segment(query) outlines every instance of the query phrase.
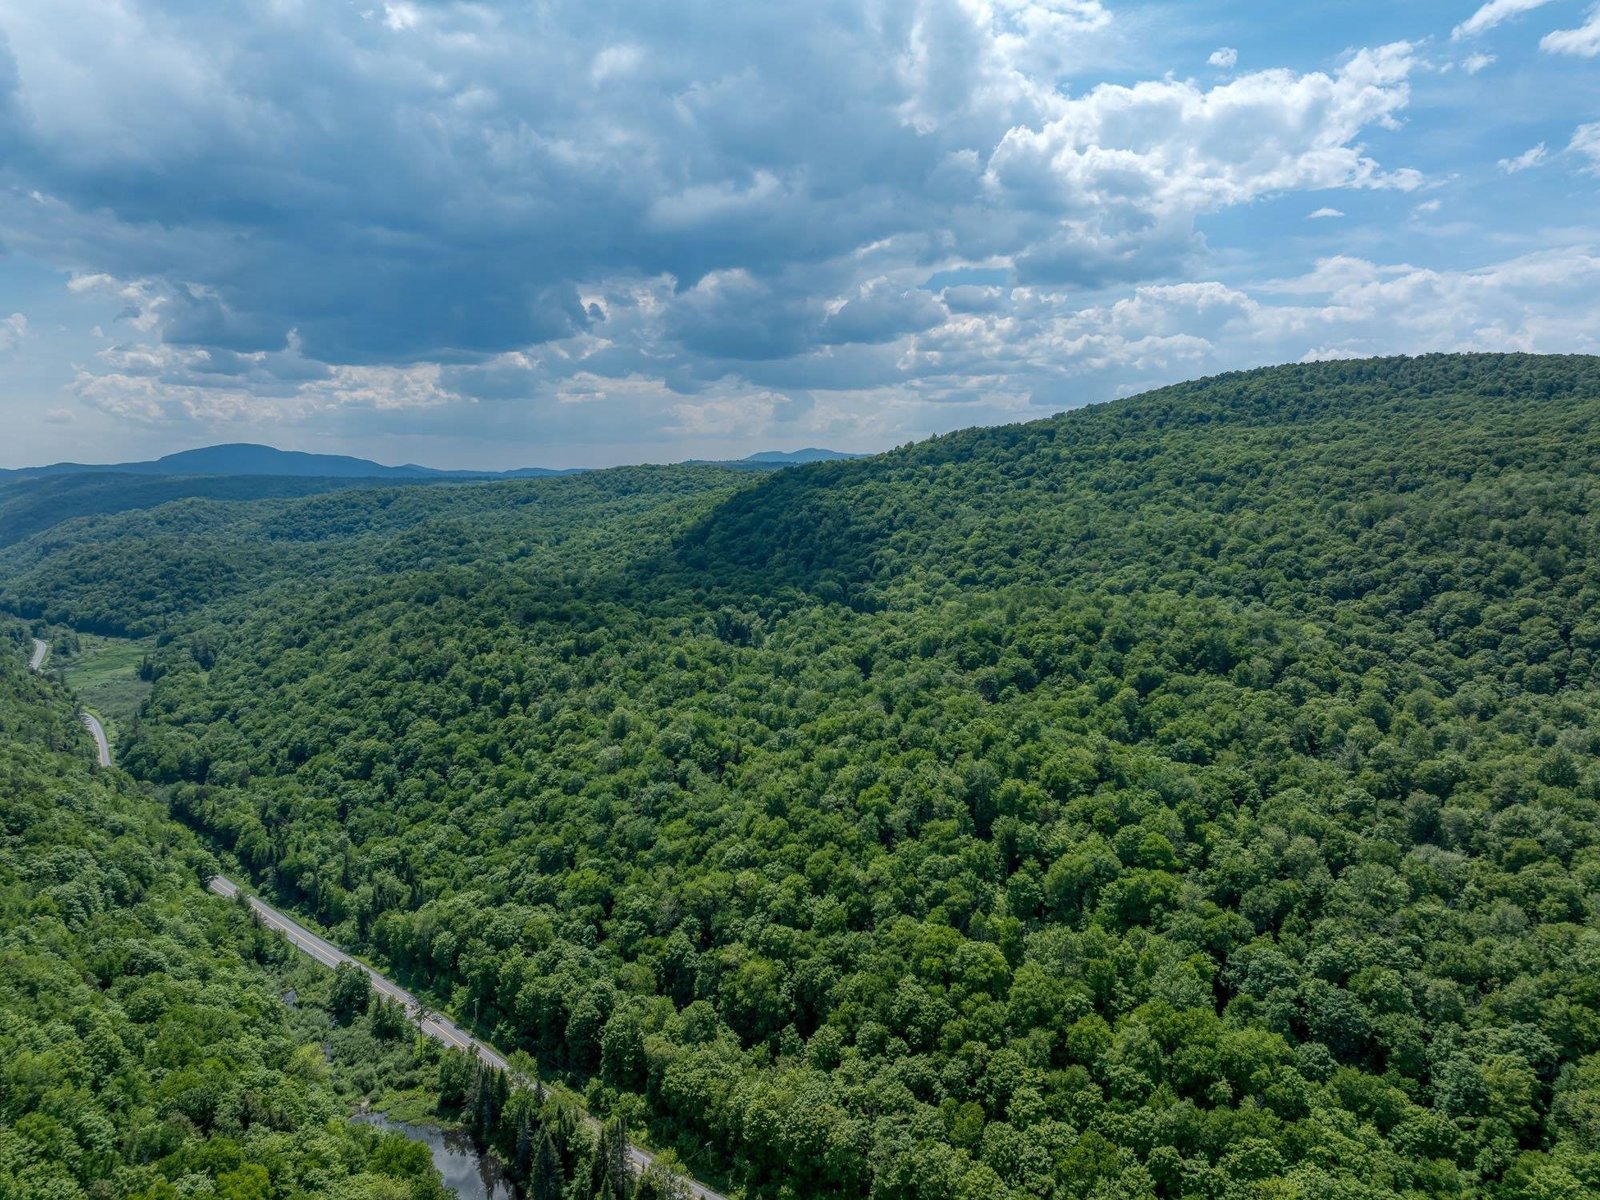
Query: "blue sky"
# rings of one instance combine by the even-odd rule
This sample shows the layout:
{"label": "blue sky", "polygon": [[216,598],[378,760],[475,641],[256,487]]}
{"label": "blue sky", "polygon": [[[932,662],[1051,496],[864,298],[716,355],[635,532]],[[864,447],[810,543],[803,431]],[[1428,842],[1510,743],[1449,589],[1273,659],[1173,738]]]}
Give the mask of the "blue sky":
{"label": "blue sky", "polygon": [[453,466],[606,465],[819,445],[870,451],[961,426],[1020,420],[1220,370],[1305,359],[1440,350],[1600,351],[1600,8],[1588,0],[1119,3],[1115,0],[821,0],[807,5],[454,0],[0,0],[0,465],[137,458],[228,439]]}

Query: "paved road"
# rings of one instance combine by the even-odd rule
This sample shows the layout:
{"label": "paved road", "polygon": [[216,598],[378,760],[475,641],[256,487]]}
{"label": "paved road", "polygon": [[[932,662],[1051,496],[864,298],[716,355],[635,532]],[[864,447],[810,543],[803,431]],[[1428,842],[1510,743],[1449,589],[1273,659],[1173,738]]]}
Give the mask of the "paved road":
{"label": "paved road", "polygon": [[[247,902],[265,925],[281,933],[292,945],[330,969],[347,962],[366,972],[375,991],[401,1003],[424,1034],[448,1045],[477,1055],[485,1062],[504,1072],[513,1073],[506,1059],[490,1047],[469,1035],[447,1018],[424,1010],[419,1001],[409,992],[252,895]],[[109,744],[99,719],[85,711],[80,716],[95,739],[100,766],[112,766]],[[654,1155],[630,1143],[626,1157],[635,1171],[641,1172],[653,1165]],[[209,881],[209,891],[231,899],[240,892],[237,884],[218,874]],[[692,1200],[727,1200],[724,1196],[695,1181],[687,1180],[686,1185]],[[49,651],[48,642],[35,638],[30,670],[39,671]]]}
{"label": "paved road", "polygon": [[[330,969],[346,962],[364,971],[369,977],[373,990],[402,1004],[423,1032],[438,1041],[479,1056],[483,1061],[500,1070],[514,1074],[507,1060],[489,1046],[471,1036],[446,1017],[427,1011],[412,994],[256,897],[248,896],[248,903],[265,925],[281,933],[295,947]],[[209,881],[209,890],[221,896],[233,899],[239,892],[239,885],[219,874]],[[630,1143],[627,1157],[635,1171],[644,1171],[654,1162],[653,1155]],[[722,1195],[695,1181],[685,1181],[692,1200],[727,1200]]]}
{"label": "paved road", "polygon": [[88,729],[96,744],[98,762],[101,767],[109,768],[112,764],[111,752],[105,731],[99,719],[91,713],[85,711],[80,714],[81,719]]}
{"label": "paved road", "polygon": [[[111,751],[103,726],[97,717],[86,711],[80,714],[81,719],[91,734],[96,745],[98,763],[102,767],[110,767],[112,763]],[[30,670],[37,672],[41,669],[49,651],[49,644],[42,639],[33,638],[33,652],[29,665]]]}

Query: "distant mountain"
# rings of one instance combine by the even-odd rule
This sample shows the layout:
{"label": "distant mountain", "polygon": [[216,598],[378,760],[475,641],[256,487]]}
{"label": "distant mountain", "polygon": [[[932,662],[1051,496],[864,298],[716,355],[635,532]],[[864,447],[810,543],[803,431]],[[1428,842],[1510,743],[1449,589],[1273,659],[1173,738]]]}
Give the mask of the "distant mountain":
{"label": "distant mountain", "polygon": [[35,478],[70,474],[105,473],[160,476],[264,476],[384,479],[480,479],[537,477],[568,473],[548,468],[523,468],[505,472],[440,470],[412,464],[389,466],[350,456],[286,451],[263,445],[239,443],[199,448],[170,454],[156,460],[116,464],[85,464],[66,462],[40,467],[0,471],[0,479]]}
{"label": "distant mountain", "polygon": [[817,463],[859,459],[869,456],[818,448],[808,448],[794,451],[771,451],[759,452],[740,459],[690,459],[680,465],[689,466],[715,466],[733,470],[759,473],[779,471],[789,467]]}
{"label": "distant mountain", "polygon": [[813,447],[792,451],[770,451],[753,454],[741,461],[752,463],[790,465],[815,462],[847,460],[864,457],[864,455]]}
{"label": "distant mountain", "polygon": [[[66,462],[34,468],[0,470],[0,482],[80,474],[112,474],[175,477],[212,476],[294,477],[327,479],[452,480],[532,478],[574,473],[578,469],[522,468],[505,471],[442,470],[414,464],[391,466],[351,456],[280,450],[266,445],[239,443],[213,446],[177,452],[152,461],[112,464],[86,464]],[[770,468],[813,462],[847,459],[861,456],[818,448],[809,448],[790,452],[771,451],[754,454],[739,462],[755,467]]]}
{"label": "distant mountain", "polygon": [[475,472],[445,472],[412,464],[394,467],[351,456],[280,450],[269,446],[250,444],[226,444],[178,452],[147,463],[131,464],[121,469],[130,473],[173,476],[184,475],[234,475],[342,478],[406,478],[480,474]]}

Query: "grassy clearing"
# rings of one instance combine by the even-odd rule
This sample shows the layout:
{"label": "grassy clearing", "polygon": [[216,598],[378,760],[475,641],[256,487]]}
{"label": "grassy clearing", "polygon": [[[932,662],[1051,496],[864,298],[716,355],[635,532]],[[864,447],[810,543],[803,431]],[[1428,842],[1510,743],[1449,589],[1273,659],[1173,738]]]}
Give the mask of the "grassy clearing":
{"label": "grassy clearing", "polygon": [[75,654],[57,657],[53,651],[51,665],[60,666],[67,682],[73,688],[84,707],[93,711],[102,721],[113,747],[150,692],[152,685],[138,678],[138,668],[144,657],[154,649],[154,638],[128,639],[82,633],[77,635],[78,649]]}

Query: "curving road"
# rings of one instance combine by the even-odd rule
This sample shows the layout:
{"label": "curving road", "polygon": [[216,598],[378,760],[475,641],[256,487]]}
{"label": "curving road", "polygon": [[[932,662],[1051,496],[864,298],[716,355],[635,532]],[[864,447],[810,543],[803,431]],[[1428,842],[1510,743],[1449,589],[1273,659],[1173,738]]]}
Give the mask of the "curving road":
{"label": "curving road", "polygon": [[[281,934],[295,947],[330,969],[347,962],[367,973],[374,991],[401,1003],[422,1032],[442,1043],[474,1054],[501,1071],[514,1074],[507,1060],[493,1049],[469,1035],[449,1019],[425,1009],[411,993],[254,896],[246,896],[249,905],[263,923]],[[102,724],[94,715],[86,711],[79,714],[95,740],[99,764],[104,768],[112,765],[110,749]],[[648,1169],[654,1162],[654,1155],[630,1142],[626,1157],[636,1173]],[[231,900],[239,894],[239,885],[219,874],[209,880],[209,891]],[[691,1200],[724,1200],[728,1199],[697,1181],[683,1180]],[[49,652],[48,642],[35,638],[30,670],[40,670]]]}
{"label": "curving road", "polygon": [[99,719],[94,714],[84,711],[79,714],[82,721],[88,729],[95,741],[99,766],[106,768],[112,767],[112,759],[111,752],[105,731]]}
{"label": "curving road", "polygon": [[[83,710],[79,716],[92,736],[96,746],[98,764],[102,767],[109,768],[112,764],[111,752],[106,734],[101,721],[93,714]],[[30,670],[36,672],[40,671],[49,653],[49,644],[44,640],[34,637],[33,642],[33,652],[29,665]]]}
{"label": "curving road", "polygon": [[[374,991],[403,1005],[412,1019],[425,1034],[447,1045],[475,1054],[488,1064],[509,1074],[516,1075],[505,1058],[445,1017],[428,1010],[409,992],[306,928],[290,917],[253,896],[247,896],[248,904],[264,924],[280,933],[295,947],[330,969],[346,962],[366,972]],[[237,884],[222,875],[211,877],[208,886],[210,891],[225,898],[235,898],[241,890]],[[654,1163],[654,1155],[630,1143],[627,1160],[636,1172],[641,1172]],[[683,1180],[689,1194],[695,1200],[727,1200],[724,1196],[693,1180]]]}

